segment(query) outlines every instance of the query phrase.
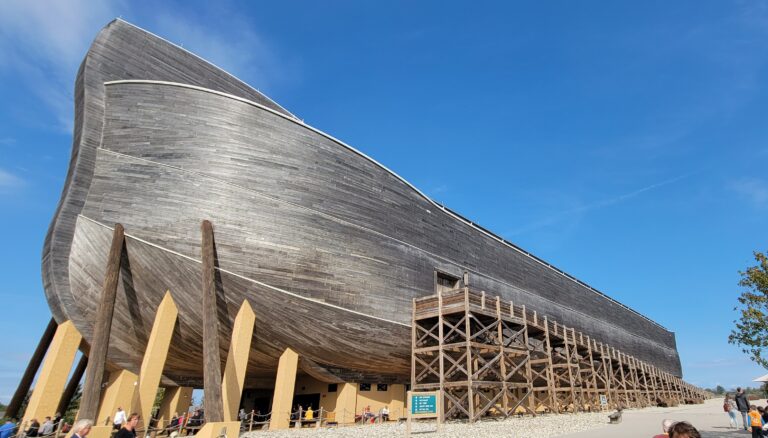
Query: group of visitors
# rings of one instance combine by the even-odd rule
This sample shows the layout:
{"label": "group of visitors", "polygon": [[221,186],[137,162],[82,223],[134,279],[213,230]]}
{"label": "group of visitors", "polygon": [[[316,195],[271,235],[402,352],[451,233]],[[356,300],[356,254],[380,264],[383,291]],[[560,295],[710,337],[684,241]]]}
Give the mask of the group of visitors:
{"label": "group of visitors", "polygon": [[764,426],[768,425],[768,408],[750,404],[745,392],[740,386],[736,391],[735,395],[726,394],[723,404],[723,409],[729,416],[729,420],[731,428],[738,428],[737,417],[737,413],[741,414],[742,426],[744,430],[751,431],[753,437],[757,438],[762,437],[768,437],[768,430],[763,430]]}
{"label": "group of visitors", "polygon": [[382,421],[389,421],[390,413],[388,406],[384,406],[384,407],[380,409],[378,415],[371,410],[370,406],[366,406],[361,414],[360,419],[364,423],[368,422],[373,423],[378,419]]}
{"label": "group of visitors", "polygon": [[[62,421],[62,417],[60,413],[56,413],[55,417],[46,416],[41,424],[36,417],[30,420],[23,434],[26,437],[47,437],[55,434],[61,425],[59,432],[65,433],[69,432],[70,426]],[[15,434],[19,426],[15,419],[9,419],[0,428],[0,438],[7,438]]]}
{"label": "group of visitors", "polygon": [[29,426],[25,432],[26,437],[44,437],[53,435],[55,431],[62,419],[61,413],[57,413],[53,418],[49,416],[46,417],[41,425],[37,419],[32,419]]}
{"label": "group of visitors", "polygon": [[300,420],[305,421],[315,421],[315,414],[311,404],[305,409],[300,405],[296,405],[296,409],[291,413],[290,418],[291,421],[296,421]]}

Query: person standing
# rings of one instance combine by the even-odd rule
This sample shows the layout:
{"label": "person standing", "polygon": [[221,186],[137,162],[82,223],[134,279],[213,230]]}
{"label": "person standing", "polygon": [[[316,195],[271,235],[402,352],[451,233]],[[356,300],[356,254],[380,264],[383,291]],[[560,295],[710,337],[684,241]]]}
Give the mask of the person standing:
{"label": "person standing", "polygon": [[762,434],[763,419],[756,406],[752,405],[748,414],[749,422],[753,438],[761,438]]}
{"label": "person standing", "polygon": [[743,423],[744,430],[749,430],[750,427],[748,419],[748,414],[750,406],[746,395],[744,391],[741,387],[738,387],[736,394],[734,398],[738,410],[741,414]]}
{"label": "person standing", "polygon": [[138,425],[139,417],[138,413],[131,413],[123,423],[121,428],[113,436],[113,438],[136,438],[136,426]]}
{"label": "person standing", "polygon": [[121,407],[118,407],[113,420],[113,426],[115,430],[120,430],[122,426],[122,425],[126,420],[126,415],[124,411]]}
{"label": "person standing", "polygon": [[51,417],[45,417],[45,419],[43,423],[40,428],[39,435],[40,436],[47,436],[52,434],[54,429],[54,426]]}
{"label": "person standing", "polygon": [[730,394],[726,393],[724,401],[723,406],[724,411],[729,415],[729,419],[730,425],[734,429],[738,427],[736,419],[736,413],[738,412],[738,408],[735,401],[731,398]]}

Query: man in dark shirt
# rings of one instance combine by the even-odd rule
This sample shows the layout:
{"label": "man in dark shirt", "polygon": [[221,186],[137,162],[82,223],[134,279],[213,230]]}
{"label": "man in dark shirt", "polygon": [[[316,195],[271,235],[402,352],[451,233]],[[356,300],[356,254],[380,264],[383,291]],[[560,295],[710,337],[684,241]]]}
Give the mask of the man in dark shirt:
{"label": "man in dark shirt", "polygon": [[747,414],[749,411],[749,403],[746,395],[743,389],[738,386],[734,400],[736,403],[738,410],[741,412],[742,416],[744,430],[749,430],[748,418]]}
{"label": "man in dark shirt", "polygon": [[130,414],[125,422],[123,422],[122,427],[113,436],[113,438],[136,438],[136,427],[138,423],[139,419],[139,414],[135,413]]}

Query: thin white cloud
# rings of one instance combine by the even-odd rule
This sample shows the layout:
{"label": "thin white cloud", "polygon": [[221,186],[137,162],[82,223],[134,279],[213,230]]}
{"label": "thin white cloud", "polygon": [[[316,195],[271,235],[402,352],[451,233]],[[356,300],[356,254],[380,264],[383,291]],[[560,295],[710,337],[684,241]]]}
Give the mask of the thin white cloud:
{"label": "thin white cloud", "polygon": [[768,181],[756,178],[742,178],[731,183],[730,188],[753,205],[757,207],[764,207],[768,206]]}
{"label": "thin white cloud", "polygon": [[79,65],[95,33],[118,13],[120,0],[57,0],[41,1],[7,0],[0,2],[0,68],[15,72],[22,82],[18,85],[28,88],[31,95],[42,101],[54,113],[60,129],[71,131],[73,123],[73,92],[75,76]]}
{"label": "thin white cloud", "polygon": [[13,174],[0,168],[0,193],[4,190],[16,188],[20,187],[24,185],[24,180]]}
{"label": "thin white cloud", "polygon": [[585,204],[555,213],[545,218],[532,222],[506,234],[510,236],[518,235],[546,227],[570,218],[579,217],[589,211],[611,206],[628,200],[650,191],[675,183],[692,175],[692,173],[688,173],[640,188],[636,190],[608,198]]}
{"label": "thin white cloud", "polygon": [[157,6],[144,17],[143,11],[131,11],[129,3],[119,0],[49,0],[45,1],[3,0],[0,4],[0,68],[14,72],[33,97],[39,99],[55,114],[59,127],[70,133],[73,125],[73,91],[76,72],[91,42],[100,29],[113,19],[120,16],[201,56],[258,88],[266,88],[276,83],[295,78],[295,69],[285,69],[263,38],[232,10],[217,7],[195,12],[195,16]]}

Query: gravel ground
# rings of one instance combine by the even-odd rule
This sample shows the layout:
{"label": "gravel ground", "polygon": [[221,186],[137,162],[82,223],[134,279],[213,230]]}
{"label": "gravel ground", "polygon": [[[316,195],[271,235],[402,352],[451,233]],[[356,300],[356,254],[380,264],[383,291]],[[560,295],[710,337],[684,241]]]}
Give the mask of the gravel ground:
{"label": "gravel ground", "polygon": [[[607,412],[592,413],[549,415],[517,417],[504,420],[487,420],[472,424],[461,422],[450,422],[444,425],[444,431],[436,433],[436,422],[414,422],[412,432],[415,436],[424,438],[437,437],[443,438],[454,437],[486,437],[543,438],[584,431],[602,427],[607,423]],[[240,436],[244,438],[281,438],[288,437],[295,438],[318,437],[356,438],[365,437],[390,437],[405,436],[406,424],[391,422],[386,424],[324,428],[291,429],[280,431],[254,431]]]}

